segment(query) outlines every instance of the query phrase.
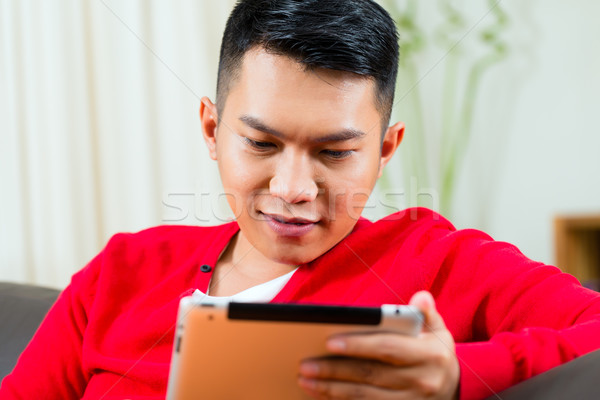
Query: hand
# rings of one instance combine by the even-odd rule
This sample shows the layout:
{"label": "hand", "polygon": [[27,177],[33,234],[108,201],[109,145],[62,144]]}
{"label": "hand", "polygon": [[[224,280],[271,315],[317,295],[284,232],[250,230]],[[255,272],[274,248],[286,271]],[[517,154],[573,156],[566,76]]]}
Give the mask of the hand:
{"label": "hand", "polygon": [[434,300],[429,292],[422,291],[414,294],[409,303],[418,307],[425,315],[424,330],[416,337],[390,333],[344,334],[331,337],[327,343],[327,350],[337,356],[304,360],[300,367],[299,385],[311,396],[318,399],[441,399],[448,400],[458,398],[459,365],[455,352],[455,345],[451,334],[447,329],[442,318],[436,309]]}

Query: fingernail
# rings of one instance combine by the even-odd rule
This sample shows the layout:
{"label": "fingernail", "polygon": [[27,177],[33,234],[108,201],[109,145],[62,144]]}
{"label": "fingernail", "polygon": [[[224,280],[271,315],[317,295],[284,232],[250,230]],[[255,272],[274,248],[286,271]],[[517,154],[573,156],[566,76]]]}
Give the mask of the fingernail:
{"label": "fingernail", "polygon": [[344,340],[335,338],[337,339],[332,339],[327,342],[327,346],[330,350],[335,351],[344,351],[346,348],[346,343]]}
{"label": "fingernail", "polygon": [[298,379],[298,383],[303,387],[310,390],[314,390],[316,387],[316,381],[312,379],[308,379],[303,377],[301,377]]}
{"label": "fingernail", "polygon": [[311,362],[302,362],[300,366],[300,371],[303,375],[307,375],[312,376],[318,375],[319,371],[319,367],[317,363]]}

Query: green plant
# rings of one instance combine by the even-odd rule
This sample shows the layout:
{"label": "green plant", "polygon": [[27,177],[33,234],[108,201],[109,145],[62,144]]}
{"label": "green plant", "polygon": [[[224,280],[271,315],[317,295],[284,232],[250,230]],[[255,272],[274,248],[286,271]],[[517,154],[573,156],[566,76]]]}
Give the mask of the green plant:
{"label": "green plant", "polygon": [[[500,36],[508,24],[508,16],[500,6],[500,0],[486,0],[487,12],[478,22],[469,21],[449,0],[439,0],[436,4],[442,21],[429,35],[418,23],[419,9],[424,3],[417,0],[388,0],[381,2],[396,21],[400,35],[401,56],[394,114],[401,116],[410,131],[402,152],[402,160],[405,184],[415,178],[420,188],[434,186],[439,194],[441,212],[445,215],[451,214],[457,179],[465,152],[473,132],[472,125],[476,102],[484,73],[507,56],[507,46]],[[444,67],[443,82],[436,93],[427,93],[429,97],[423,96],[421,84],[428,74],[438,66]],[[430,49],[432,41],[442,50],[442,57],[432,66],[425,68],[418,54]],[[425,118],[432,116],[431,109],[437,106],[441,110],[438,130],[426,127]],[[382,178],[381,186],[384,190],[392,185],[388,171]],[[440,104],[436,105],[432,102],[426,102],[432,95],[434,99],[441,99]],[[427,142],[440,144],[431,148],[427,146]],[[469,51],[464,50],[467,43],[471,46]],[[398,110],[397,104],[402,104],[402,111]]]}

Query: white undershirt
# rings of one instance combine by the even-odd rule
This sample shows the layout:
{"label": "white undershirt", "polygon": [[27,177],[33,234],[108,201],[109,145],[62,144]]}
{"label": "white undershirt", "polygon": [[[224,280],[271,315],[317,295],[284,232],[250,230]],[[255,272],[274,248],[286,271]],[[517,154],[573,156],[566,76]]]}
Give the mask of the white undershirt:
{"label": "white undershirt", "polygon": [[266,282],[249,288],[230,296],[213,296],[204,293],[198,289],[195,290],[193,294],[194,299],[200,303],[222,304],[234,301],[237,302],[269,302],[274,298],[289,281],[298,268],[296,268],[288,273]]}

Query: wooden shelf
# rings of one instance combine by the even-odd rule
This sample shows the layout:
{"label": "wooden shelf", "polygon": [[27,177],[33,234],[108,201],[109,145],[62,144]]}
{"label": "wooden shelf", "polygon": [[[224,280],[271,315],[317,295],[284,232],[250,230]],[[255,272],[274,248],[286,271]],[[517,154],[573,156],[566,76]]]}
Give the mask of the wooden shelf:
{"label": "wooden shelf", "polygon": [[555,249],[556,265],[564,271],[575,276],[583,283],[590,281],[596,281],[600,280],[600,214],[590,214],[586,215],[561,215],[556,217],[554,221],[555,239]]}

